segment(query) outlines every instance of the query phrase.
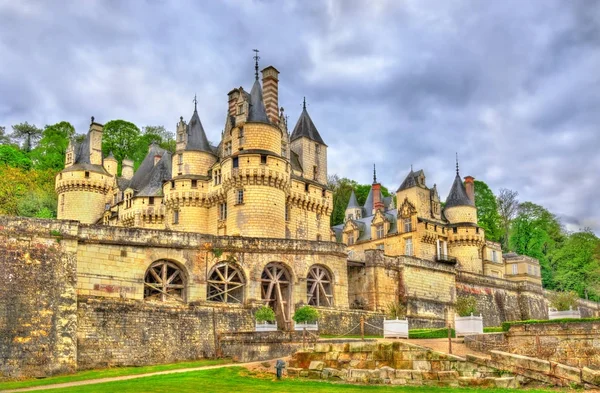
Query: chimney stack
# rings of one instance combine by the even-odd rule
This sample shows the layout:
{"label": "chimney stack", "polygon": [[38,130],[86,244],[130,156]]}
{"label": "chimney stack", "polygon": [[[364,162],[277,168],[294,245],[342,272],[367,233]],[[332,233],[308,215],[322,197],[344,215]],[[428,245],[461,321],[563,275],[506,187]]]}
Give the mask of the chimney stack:
{"label": "chimney stack", "polygon": [[465,181],[465,185],[467,194],[470,200],[474,203],[475,201],[475,197],[474,193],[475,193],[474,181],[474,177],[470,176],[466,176],[464,179]]}
{"label": "chimney stack", "polygon": [[379,183],[375,183],[372,185],[373,199],[373,213],[374,215],[377,210],[385,211],[385,207],[384,203],[382,199],[381,186]]}
{"label": "chimney stack", "polygon": [[278,79],[279,71],[271,65],[262,70],[262,74],[263,94],[266,111],[270,121],[274,124],[279,124],[279,116],[278,93]]}

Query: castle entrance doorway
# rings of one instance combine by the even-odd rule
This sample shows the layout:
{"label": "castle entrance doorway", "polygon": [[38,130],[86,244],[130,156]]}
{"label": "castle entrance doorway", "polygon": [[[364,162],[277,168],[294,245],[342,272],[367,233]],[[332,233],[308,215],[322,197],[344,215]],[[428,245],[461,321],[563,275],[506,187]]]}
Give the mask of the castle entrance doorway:
{"label": "castle entrance doorway", "polygon": [[289,329],[291,320],[290,307],[292,303],[291,295],[292,291],[291,276],[287,268],[283,265],[279,263],[269,263],[262,272],[261,279],[261,292],[263,301],[275,311],[277,323],[279,329]]}

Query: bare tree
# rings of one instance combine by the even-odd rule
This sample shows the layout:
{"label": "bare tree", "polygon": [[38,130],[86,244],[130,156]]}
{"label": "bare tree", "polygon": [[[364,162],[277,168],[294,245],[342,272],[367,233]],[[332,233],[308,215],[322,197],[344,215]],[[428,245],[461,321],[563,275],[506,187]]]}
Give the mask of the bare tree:
{"label": "bare tree", "polygon": [[519,205],[518,196],[518,192],[509,189],[501,188],[497,200],[498,211],[504,231],[503,240],[503,249],[508,251],[508,244],[510,224],[517,213]]}

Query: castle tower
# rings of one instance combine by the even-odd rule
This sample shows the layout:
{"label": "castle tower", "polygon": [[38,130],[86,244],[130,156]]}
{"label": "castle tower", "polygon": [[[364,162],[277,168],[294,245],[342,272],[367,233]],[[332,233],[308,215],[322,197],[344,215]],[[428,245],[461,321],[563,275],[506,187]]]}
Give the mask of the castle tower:
{"label": "castle tower", "polygon": [[304,177],[321,184],[327,184],[327,146],[323,140],[308,113],[306,107],[306,99],[303,102],[303,109],[298,121],[290,137],[291,149],[295,151],[299,156],[301,165],[304,171]]}
{"label": "castle tower", "polygon": [[345,211],[345,221],[352,220],[357,220],[362,218],[362,207],[358,204],[356,196],[353,189],[350,197],[349,202]]}
{"label": "castle tower", "polygon": [[191,231],[209,233],[208,213],[206,201],[210,181],[209,172],[217,160],[216,150],[212,148],[208,140],[199,116],[197,108],[197,99],[194,97],[194,111],[190,120],[186,125],[182,117],[177,125],[177,134],[176,151],[172,158],[171,173],[171,181],[163,184],[163,193],[167,210],[166,227],[175,230]]}
{"label": "castle tower", "polygon": [[[411,170],[399,187],[396,192],[396,198],[398,206],[400,206],[406,198],[416,209],[419,216],[428,218],[432,217],[432,207],[430,203],[431,196],[431,192],[426,185],[426,178],[423,170],[413,171],[412,166],[411,165]],[[437,216],[439,219],[440,213],[438,210]]]}
{"label": "castle tower", "polygon": [[229,95],[229,116],[234,119],[228,122],[222,140],[223,154],[220,164],[220,174],[222,178],[222,188],[218,195],[218,220],[219,234],[259,237],[285,238],[286,193],[289,187],[290,169],[289,159],[282,154],[282,140],[285,140],[282,129],[278,126],[277,99],[277,70],[269,66],[263,72],[263,79],[268,89],[269,112],[263,98],[263,90],[258,77],[258,58],[254,57],[257,61],[255,67],[255,80],[249,95],[241,88],[233,90]]}
{"label": "castle tower", "polygon": [[114,176],[104,168],[101,148],[102,140],[103,125],[95,122],[93,116],[90,129],[86,137],[80,144],[70,143],[65,162],[65,169],[58,174],[56,178],[55,187],[58,197],[57,219],[76,220],[86,224],[96,223],[102,216],[110,197],[109,192],[114,182]]}
{"label": "castle tower", "polygon": [[477,211],[474,201],[470,198],[466,189],[460,177],[457,159],[456,170],[456,175],[449,194],[446,200],[444,211],[444,215],[449,222],[448,235],[448,251],[450,256],[457,258],[460,269],[479,274],[483,274],[483,262],[481,258],[481,250],[485,243],[483,229],[477,225]]}
{"label": "castle tower", "polygon": [[107,172],[112,176],[115,177],[117,174],[118,166],[118,162],[111,151],[108,156],[104,159],[104,167]]}

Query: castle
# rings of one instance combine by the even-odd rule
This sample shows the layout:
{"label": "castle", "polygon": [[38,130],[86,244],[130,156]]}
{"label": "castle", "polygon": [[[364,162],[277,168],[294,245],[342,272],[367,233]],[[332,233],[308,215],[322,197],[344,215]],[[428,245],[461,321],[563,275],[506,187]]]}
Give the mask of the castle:
{"label": "castle", "polygon": [[[225,126],[217,147],[208,142],[196,104],[189,122],[178,121],[174,154],[152,144],[136,172],[132,161],[124,158],[120,177],[116,158],[102,155],[103,126],[93,120],[83,142],[69,144],[64,169],[57,175],[58,221],[0,217],[0,265],[7,279],[0,289],[0,374],[7,376],[48,375],[57,372],[114,365],[147,364],[193,359],[218,353],[221,332],[253,331],[255,309],[265,303],[274,309],[279,330],[291,330],[294,308],[307,303],[320,310],[319,326],[322,333],[342,334],[356,327],[361,317],[381,328],[386,309],[397,301],[405,304],[411,327],[443,327],[453,323],[458,296],[475,296],[486,326],[497,326],[503,321],[548,317],[537,260],[512,254],[503,255],[499,245],[485,240],[485,233],[477,224],[473,177],[460,178],[458,169],[444,207],[435,186],[428,188],[423,170],[409,172],[393,197],[384,198],[375,176],[366,203],[361,207],[353,193],[348,205],[344,224],[329,228],[333,194],[327,187],[327,146],[305,107],[290,134],[278,97],[279,72],[272,65],[263,69],[260,83],[257,63],[252,89],[235,88],[228,93]],[[598,304],[582,303],[583,316],[598,315]]]}

